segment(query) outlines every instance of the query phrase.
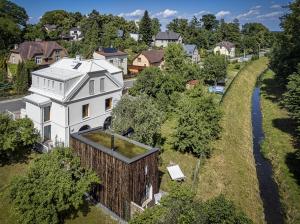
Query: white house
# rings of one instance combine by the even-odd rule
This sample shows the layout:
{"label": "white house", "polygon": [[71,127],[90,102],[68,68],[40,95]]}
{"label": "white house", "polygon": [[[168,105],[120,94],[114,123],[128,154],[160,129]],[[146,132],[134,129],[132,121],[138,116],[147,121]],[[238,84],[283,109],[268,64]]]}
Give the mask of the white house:
{"label": "white house", "polygon": [[110,118],[112,109],[120,99],[122,95],[123,84],[122,71],[105,60],[98,59],[82,60],[78,57],[76,59],[64,58],[46,68],[32,72],[32,84],[29,90],[32,94],[23,98],[26,103],[25,115],[33,121],[35,127],[40,133],[43,142],[49,145],[56,145],[62,142],[64,146],[69,146],[69,134],[91,128],[110,125]]}
{"label": "white house", "polygon": [[79,27],[75,27],[71,28],[69,33],[71,38],[76,41],[77,40],[81,40],[83,38],[82,33]]}
{"label": "white house", "polygon": [[139,34],[135,33],[129,33],[129,36],[136,41],[138,41],[140,38]]}
{"label": "white house", "polygon": [[219,43],[218,43],[214,49],[213,48],[214,54],[218,54],[227,56],[233,58],[231,57],[235,57],[235,45],[232,43],[227,41],[223,41]]}
{"label": "white house", "polygon": [[115,48],[100,48],[99,50],[94,52],[93,54],[93,58],[96,59],[104,59],[108,61],[114,65],[114,66],[118,67],[122,70],[124,75],[128,74],[127,73],[127,61],[128,54],[119,50]]}
{"label": "white house", "polygon": [[154,38],[154,46],[159,47],[165,47],[170,43],[177,43],[181,44],[182,42],[182,38],[180,34],[172,31],[167,31],[165,32],[159,32]]}

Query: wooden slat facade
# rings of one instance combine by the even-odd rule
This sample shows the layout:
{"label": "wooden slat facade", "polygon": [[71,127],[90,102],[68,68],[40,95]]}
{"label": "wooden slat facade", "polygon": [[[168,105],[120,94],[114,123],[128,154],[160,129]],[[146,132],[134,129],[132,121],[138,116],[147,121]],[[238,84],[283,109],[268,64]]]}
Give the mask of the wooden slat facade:
{"label": "wooden slat facade", "polygon": [[[97,200],[122,218],[128,220],[130,212],[130,202],[132,201],[141,206],[145,197],[146,185],[151,184],[153,188],[153,194],[158,193],[158,151],[156,151],[131,163],[127,163],[94,147],[71,136],[70,139],[70,147],[73,148],[77,155],[80,157],[82,166],[85,167],[90,168],[96,172],[100,179],[101,183],[95,190],[94,195],[95,199]],[[147,165],[147,173],[146,175],[145,168]]]}

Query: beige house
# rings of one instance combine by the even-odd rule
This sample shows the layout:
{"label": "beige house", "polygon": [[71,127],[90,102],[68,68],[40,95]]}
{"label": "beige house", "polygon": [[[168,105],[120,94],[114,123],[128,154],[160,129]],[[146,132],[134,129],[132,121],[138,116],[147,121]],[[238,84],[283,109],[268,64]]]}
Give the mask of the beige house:
{"label": "beige house", "polygon": [[161,68],[163,68],[164,64],[164,51],[162,50],[148,50],[142,52],[134,59],[132,64],[133,66],[146,67],[155,66]]}
{"label": "beige house", "polygon": [[227,56],[231,58],[235,57],[235,45],[232,43],[227,41],[223,41],[219,43],[218,43],[214,49],[213,48],[214,54],[224,55]]}
{"label": "beige house", "polygon": [[[15,45],[14,49],[11,50],[10,53],[7,63],[10,64],[17,64],[21,62],[23,62],[27,60],[34,60],[37,65],[42,66],[47,66],[53,63],[66,56],[67,56],[67,53],[65,49],[56,42],[54,41],[25,41],[19,45]],[[10,77],[12,76],[11,72],[8,67],[8,76]]]}
{"label": "beige house", "polygon": [[103,49],[99,49],[99,51],[95,51],[93,54],[93,58],[96,59],[104,59],[108,61],[112,64],[121,69],[122,69],[124,75],[127,75],[127,64],[128,58],[127,60],[128,55],[127,53],[117,50],[119,49],[111,48],[101,48]]}
{"label": "beige house", "polygon": [[172,31],[168,31],[164,32],[159,32],[154,38],[154,46],[159,47],[168,47],[166,46],[170,43],[176,43],[181,44],[182,42],[182,38],[180,34]]}

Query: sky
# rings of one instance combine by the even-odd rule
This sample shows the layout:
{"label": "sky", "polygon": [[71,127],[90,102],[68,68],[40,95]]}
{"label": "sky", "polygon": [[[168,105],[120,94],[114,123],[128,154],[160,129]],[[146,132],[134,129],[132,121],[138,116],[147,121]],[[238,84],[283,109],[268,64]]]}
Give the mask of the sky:
{"label": "sky", "polygon": [[202,14],[212,13],[219,19],[223,18],[227,23],[238,17],[241,25],[248,22],[261,22],[272,31],[276,31],[281,30],[279,18],[288,10],[281,7],[287,5],[290,0],[204,0],[153,0],[149,1],[143,0],[62,0],[14,0],[12,1],[25,8],[30,18],[29,23],[37,23],[42,15],[47,11],[59,9],[74,12],[78,11],[84,14],[88,14],[94,9],[103,14],[110,14],[122,16],[129,20],[139,20],[143,14],[145,9],[149,11],[151,17],[155,17],[159,19],[162,25],[162,30],[165,30],[166,25],[174,18],[183,18],[190,19],[194,16],[201,18]]}

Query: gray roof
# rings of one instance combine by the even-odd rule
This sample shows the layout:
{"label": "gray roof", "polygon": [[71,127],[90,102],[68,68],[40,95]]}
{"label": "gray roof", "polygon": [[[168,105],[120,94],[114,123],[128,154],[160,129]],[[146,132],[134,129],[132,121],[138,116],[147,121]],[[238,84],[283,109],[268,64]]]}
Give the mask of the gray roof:
{"label": "gray roof", "polygon": [[197,46],[193,44],[184,44],[183,46],[184,50],[188,56],[192,56],[194,52],[197,48]]}
{"label": "gray roof", "polygon": [[155,37],[156,40],[178,40],[180,36],[180,34],[178,33],[176,33],[172,31],[168,31],[164,32],[159,32]]}
{"label": "gray roof", "polygon": [[72,31],[80,31],[80,28],[76,27],[73,27],[69,30]]}

